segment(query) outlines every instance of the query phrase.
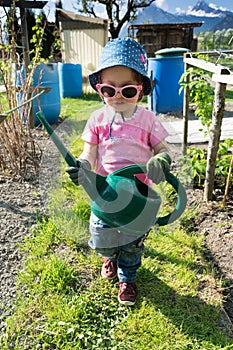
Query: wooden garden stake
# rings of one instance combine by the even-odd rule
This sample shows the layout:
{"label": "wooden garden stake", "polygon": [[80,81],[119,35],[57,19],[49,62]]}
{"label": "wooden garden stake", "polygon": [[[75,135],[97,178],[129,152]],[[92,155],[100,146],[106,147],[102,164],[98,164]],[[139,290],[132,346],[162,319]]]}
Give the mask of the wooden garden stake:
{"label": "wooden garden stake", "polygon": [[[183,113],[183,131],[182,150],[182,154],[185,155],[187,154],[188,135],[188,128],[189,110],[189,100],[190,90],[188,85],[190,81],[190,75],[186,76],[186,81],[187,85],[185,86],[184,93]],[[189,67],[189,66],[186,62],[185,65],[185,73]]]}
{"label": "wooden garden stake", "polygon": [[212,122],[210,130],[210,138],[208,146],[207,164],[206,171],[206,175],[204,189],[204,199],[207,201],[212,200],[214,187],[214,178],[216,165],[216,161],[219,144],[221,133],[222,120],[224,112],[225,103],[226,85],[221,83],[216,83],[215,92],[214,104],[212,116]]}
{"label": "wooden garden stake", "polygon": [[232,156],[229,169],[228,175],[226,183],[225,191],[223,201],[223,205],[225,206],[228,193],[230,184],[230,180],[233,166],[233,154]]}

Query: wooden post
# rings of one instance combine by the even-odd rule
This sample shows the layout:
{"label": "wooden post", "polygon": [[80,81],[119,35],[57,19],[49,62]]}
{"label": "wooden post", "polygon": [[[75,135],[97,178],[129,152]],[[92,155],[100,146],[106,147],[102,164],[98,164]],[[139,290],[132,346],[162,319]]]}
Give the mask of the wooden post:
{"label": "wooden post", "polygon": [[[189,110],[189,100],[190,90],[187,84],[184,90],[184,94],[183,113],[183,131],[182,150],[182,154],[185,155],[186,155],[187,151],[188,135],[188,128]],[[184,71],[185,73],[189,67],[190,66],[186,63],[185,62]],[[185,81],[188,84],[190,79],[189,76],[186,76]]]}
{"label": "wooden post", "polygon": [[150,103],[150,107],[151,111],[154,111],[155,112],[153,108],[154,100],[154,96],[153,98],[154,92],[155,91],[153,91],[155,87],[155,82],[153,78],[153,70],[151,70],[150,74],[151,86],[151,90],[150,94],[151,98]]}
{"label": "wooden post", "polygon": [[[25,71],[25,76],[28,77],[29,71],[30,57],[29,52],[28,33],[27,28],[26,13],[26,9],[22,7],[21,6],[20,10],[21,25],[22,31],[23,55],[24,59]],[[30,106],[29,117],[29,124],[30,128],[34,128],[35,124],[34,123],[34,115],[32,105]],[[32,95],[31,94],[29,91],[28,98],[29,99],[30,99]]]}
{"label": "wooden post", "polygon": [[207,164],[206,171],[206,175],[204,187],[204,199],[207,201],[212,200],[213,196],[214,184],[214,178],[216,161],[219,144],[221,133],[222,120],[224,112],[226,88],[227,84],[217,82],[215,89],[214,104],[212,116],[212,123],[210,129],[210,138],[208,146]]}
{"label": "wooden post", "polygon": [[26,17],[26,12],[25,8],[20,8],[21,27],[22,31],[22,38],[23,50],[23,54],[25,66],[26,75],[28,72],[28,67],[30,63],[29,49],[28,36],[27,26]]}

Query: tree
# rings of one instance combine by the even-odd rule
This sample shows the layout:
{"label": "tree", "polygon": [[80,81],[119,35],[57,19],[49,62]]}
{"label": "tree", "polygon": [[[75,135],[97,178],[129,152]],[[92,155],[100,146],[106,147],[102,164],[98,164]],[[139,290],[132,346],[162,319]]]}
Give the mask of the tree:
{"label": "tree", "polygon": [[[52,23],[48,22],[46,16],[42,10],[40,16],[41,20],[37,25],[42,29],[43,27],[43,37],[41,49],[40,54],[41,58],[46,59],[51,59],[51,58],[55,61],[59,61],[61,55],[60,48],[57,44],[57,42],[60,38],[59,32],[56,23]],[[27,18],[28,34],[29,45],[30,51],[30,58],[32,59],[34,55],[35,51],[35,47],[36,45],[33,39],[35,32],[39,30],[36,26],[36,20],[34,12],[31,10],[27,10],[26,14]]]}
{"label": "tree", "polygon": [[110,32],[112,38],[117,38],[121,29],[125,23],[134,20],[136,17],[138,9],[150,6],[156,0],[127,0],[129,1],[117,0],[76,0],[78,6],[79,4],[82,8],[81,10],[79,9],[80,12],[94,17],[98,17],[96,13],[96,5],[101,4],[105,6],[105,10],[108,18],[110,22],[109,32]]}

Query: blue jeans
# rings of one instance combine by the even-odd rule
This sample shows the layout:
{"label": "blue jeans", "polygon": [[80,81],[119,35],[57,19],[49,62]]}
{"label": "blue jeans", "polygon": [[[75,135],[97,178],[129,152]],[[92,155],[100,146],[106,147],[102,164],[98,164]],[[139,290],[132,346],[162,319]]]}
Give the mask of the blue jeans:
{"label": "blue jeans", "polygon": [[115,228],[111,228],[98,218],[92,213],[90,220],[90,229],[91,237],[89,241],[90,248],[97,250],[96,251],[99,255],[104,257],[108,257],[111,261],[116,262],[117,266],[117,270],[119,281],[128,283],[135,282],[136,277],[136,273],[141,264],[142,253],[144,246],[144,241],[148,234],[147,232],[139,237],[134,236],[125,234],[121,232]]}

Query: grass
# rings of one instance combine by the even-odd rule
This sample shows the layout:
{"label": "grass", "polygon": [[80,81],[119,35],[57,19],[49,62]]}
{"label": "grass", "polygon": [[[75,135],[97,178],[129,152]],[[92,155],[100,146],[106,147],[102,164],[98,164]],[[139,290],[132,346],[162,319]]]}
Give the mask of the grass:
{"label": "grass", "polygon": [[[93,111],[101,105],[102,103],[100,99],[98,94],[97,94],[86,93],[82,94],[81,98],[74,99],[68,98],[63,99],[61,103],[61,116],[65,118],[70,117],[75,117],[76,115],[79,120],[83,118],[84,115],[89,112],[93,110]],[[81,115],[80,117],[80,112],[82,112]]]}
{"label": "grass", "polygon": [[[24,258],[23,268],[18,274],[18,294],[14,311],[7,319],[7,331],[0,336],[0,349],[5,350],[22,350],[26,349],[61,350],[91,349],[158,350],[224,350],[233,349],[233,341],[229,336],[227,330],[222,326],[220,314],[224,301],[223,295],[215,290],[224,290],[224,282],[217,278],[213,265],[204,258],[205,249],[203,243],[203,237],[196,236],[192,224],[197,212],[195,207],[188,207],[181,220],[170,225],[152,230],[146,242],[142,265],[137,275],[138,295],[135,307],[121,307],[117,300],[118,285],[116,281],[105,281],[100,277],[101,259],[87,246],[88,234],[89,205],[87,196],[82,189],[73,185],[65,174],[63,163],[61,176],[49,193],[49,208],[48,215],[39,221],[21,247]],[[75,100],[68,99],[62,100],[62,116],[71,118],[79,122],[85,119],[87,111],[91,112],[99,103],[94,96],[87,95]],[[77,135],[72,135],[71,140],[73,152],[78,153],[82,145],[81,141],[74,140]],[[211,287],[215,294],[210,293]]]}
{"label": "grass", "polygon": [[233,100],[233,92],[232,87],[231,85],[231,89],[227,89],[226,92],[226,102],[232,102]]}

